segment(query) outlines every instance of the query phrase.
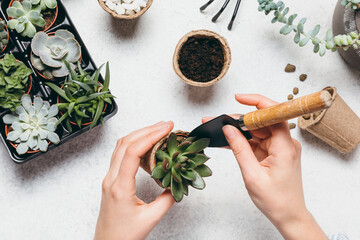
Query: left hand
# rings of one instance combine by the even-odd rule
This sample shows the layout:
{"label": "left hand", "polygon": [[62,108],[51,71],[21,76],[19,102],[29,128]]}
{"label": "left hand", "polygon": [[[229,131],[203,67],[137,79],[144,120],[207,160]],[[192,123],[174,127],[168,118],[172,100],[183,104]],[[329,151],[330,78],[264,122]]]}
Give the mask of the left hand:
{"label": "left hand", "polygon": [[135,176],[140,164],[140,158],[173,129],[173,122],[161,122],[154,125],[134,132],[123,138],[118,141],[110,163],[110,169],[103,182],[101,207],[96,228],[95,237],[96,240],[143,239],[149,234],[175,202],[169,191],[164,191],[154,202],[147,204],[141,200],[136,195],[136,191]]}

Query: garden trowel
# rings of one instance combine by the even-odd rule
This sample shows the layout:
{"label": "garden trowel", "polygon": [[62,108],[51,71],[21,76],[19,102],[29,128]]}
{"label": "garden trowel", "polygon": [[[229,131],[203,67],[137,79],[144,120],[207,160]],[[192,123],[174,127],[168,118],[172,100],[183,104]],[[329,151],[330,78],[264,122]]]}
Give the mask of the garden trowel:
{"label": "garden trowel", "polygon": [[251,135],[249,131],[259,129],[282,122],[308,114],[320,111],[330,107],[332,103],[332,96],[328,91],[325,90],[315,93],[289,101],[276,105],[245,114],[246,115],[241,115],[239,119],[235,119],[227,115],[222,115],[208,122],[201,125],[192,131],[189,135],[191,137],[196,137],[196,139],[205,138],[210,138],[210,143],[209,147],[224,147],[229,145],[223,133],[222,128],[226,125],[230,125],[235,127],[241,131],[247,139],[252,139]]}

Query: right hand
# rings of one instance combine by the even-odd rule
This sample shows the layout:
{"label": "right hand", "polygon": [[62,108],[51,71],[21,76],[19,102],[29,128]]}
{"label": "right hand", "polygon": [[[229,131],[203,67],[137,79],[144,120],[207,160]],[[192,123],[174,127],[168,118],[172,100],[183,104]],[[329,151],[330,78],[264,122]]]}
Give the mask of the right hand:
{"label": "right hand", "polygon": [[[253,139],[249,141],[243,136],[239,130],[231,126],[224,126],[223,131],[237,160],[241,170],[245,185],[252,200],[258,209],[270,220],[283,236],[286,239],[327,239],[326,235],[322,231],[306,207],[304,197],[301,170],[301,146],[299,142],[291,137],[289,128],[287,122],[283,122],[275,125],[251,132]],[[269,107],[278,103],[259,95],[247,95],[237,94],[236,99],[239,103],[251,106],[255,106],[259,109]],[[209,121],[212,118],[204,118],[203,122]],[[231,115],[235,118],[239,118],[240,115]]]}

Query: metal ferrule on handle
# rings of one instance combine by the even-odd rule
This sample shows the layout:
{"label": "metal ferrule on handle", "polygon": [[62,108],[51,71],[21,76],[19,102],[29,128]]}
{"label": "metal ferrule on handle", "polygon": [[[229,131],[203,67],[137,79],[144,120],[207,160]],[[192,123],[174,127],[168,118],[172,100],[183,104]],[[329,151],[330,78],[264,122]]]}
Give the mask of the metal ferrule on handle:
{"label": "metal ferrule on handle", "polygon": [[256,110],[258,111],[251,112],[241,116],[239,122],[241,129],[245,131],[258,129],[262,128],[282,122],[308,114],[320,111],[330,107],[332,103],[332,96],[328,91],[324,90],[319,92],[302,97],[267,108]]}

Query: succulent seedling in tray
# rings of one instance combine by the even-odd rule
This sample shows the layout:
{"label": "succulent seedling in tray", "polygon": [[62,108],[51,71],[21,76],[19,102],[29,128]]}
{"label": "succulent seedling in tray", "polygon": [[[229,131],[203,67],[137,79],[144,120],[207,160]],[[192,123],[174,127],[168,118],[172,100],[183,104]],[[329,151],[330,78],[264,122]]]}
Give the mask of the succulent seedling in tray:
{"label": "succulent seedling in tray", "polygon": [[2,0],[0,4],[0,111],[0,136],[5,144],[12,159],[17,163],[23,163],[40,155],[104,122],[116,114],[117,106],[109,89],[110,74],[109,63],[106,67],[106,82],[102,77],[71,20],[64,6],[60,0]]}

